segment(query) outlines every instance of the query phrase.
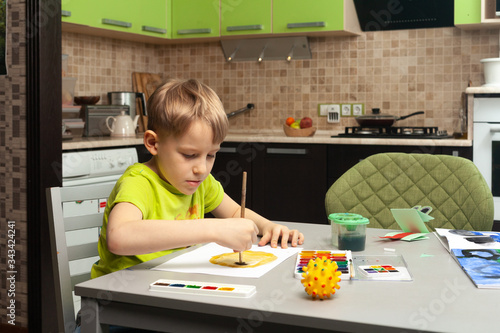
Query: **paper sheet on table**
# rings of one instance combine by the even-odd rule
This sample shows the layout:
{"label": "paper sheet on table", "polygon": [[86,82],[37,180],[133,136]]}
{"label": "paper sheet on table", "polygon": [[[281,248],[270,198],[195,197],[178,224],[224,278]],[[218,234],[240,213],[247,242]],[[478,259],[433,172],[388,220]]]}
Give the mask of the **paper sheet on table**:
{"label": "paper sheet on table", "polygon": [[156,270],[160,270],[185,273],[191,273],[217,275],[236,277],[259,278],[288,258],[302,250],[302,248],[290,247],[286,249],[276,248],[271,248],[269,245],[261,247],[255,245],[249,250],[254,251],[268,252],[276,255],[277,259],[267,264],[256,267],[240,268],[230,267],[213,264],[209,261],[212,257],[220,254],[233,252],[233,250],[219,245],[215,243],[209,243],[194,250],[178,256],[169,260],[151,269]]}
{"label": "paper sheet on table", "polygon": [[[435,228],[438,238],[441,242],[444,247],[449,251],[452,249],[500,249],[500,233],[491,231],[475,231],[459,230],[451,229]],[[484,237],[488,236],[492,238],[493,242],[483,243],[476,243],[472,241],[468,240],[468,238],[480,237]]]}
{"label": "paper sheet on table", "polygon": [[398,224],[404,232],[421,233],[430,233],[424,223],[434,218],[412,208],[410,209],[391,209],[392,214]]}

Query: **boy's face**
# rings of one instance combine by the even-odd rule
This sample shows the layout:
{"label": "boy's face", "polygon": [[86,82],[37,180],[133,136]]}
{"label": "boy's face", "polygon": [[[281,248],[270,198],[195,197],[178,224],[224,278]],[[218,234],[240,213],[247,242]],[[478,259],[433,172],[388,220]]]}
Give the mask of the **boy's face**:
{"label": "boy's face", "polygon": [[162,139],[158,141],[156,161],[156,165],[158,173],[161,178],[169,183],[182,193],[188,195],[193,194],[201,183],[210,173],[215,160],[215,154],[220,148],[220,144],[216,144],[212,143],[213,135],[212,129],[206,124],[201,121],[195,121],[183,135],[177,138],[170,136]]}

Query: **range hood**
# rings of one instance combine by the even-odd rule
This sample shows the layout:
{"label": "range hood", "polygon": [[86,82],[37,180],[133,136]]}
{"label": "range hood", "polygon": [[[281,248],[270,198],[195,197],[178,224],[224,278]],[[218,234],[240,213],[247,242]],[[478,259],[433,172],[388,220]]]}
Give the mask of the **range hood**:
{"label": "range hood", "polygon": [[356,10],[362,31],[373,31],[426,28],[446,27],[450,27],[454,26],[454,0],[354,0]]}
{"label": "range hood", "polygon": [[235,61],[251,61],[260,62],[268,60],[276,60],[289,61],[297,59],[311,59],[312,57],[307,37],[273,37],[269,38],[234,39],[221,40],[221,44],[226,61],[230,62]]}

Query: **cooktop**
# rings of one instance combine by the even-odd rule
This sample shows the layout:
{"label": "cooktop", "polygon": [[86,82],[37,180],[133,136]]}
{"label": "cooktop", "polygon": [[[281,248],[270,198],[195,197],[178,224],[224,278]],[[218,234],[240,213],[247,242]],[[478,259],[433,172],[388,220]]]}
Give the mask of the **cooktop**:
{"label": "cooktop", "polygon": [[415,139],[441,139],[450,138],[453,136],[448,135],[447,131],[438,129],[438,127],[430,127],[426,126],[422,127],[415,127],[411,126],[403,127],[392,126],[388,127],[365,127],[356,126],[352,127],[346,127],[344,132],[330,137],[344,137],[367,138],[399,138],[406,139],[410,138]]}

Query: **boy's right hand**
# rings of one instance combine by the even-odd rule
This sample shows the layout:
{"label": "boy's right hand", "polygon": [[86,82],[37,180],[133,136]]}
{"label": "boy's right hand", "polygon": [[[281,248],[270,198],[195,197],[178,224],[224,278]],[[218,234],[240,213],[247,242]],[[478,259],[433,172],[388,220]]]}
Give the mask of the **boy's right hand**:
{"label": "boy's right hand", "polygon": [[226,219],[218,220],[219,224],[216,232],[218,241],[215,242],[222,246],[230,248],[237,252],[249,250],[257,240],[257,236],[259,231],[257,225],[252,220],[243,218],[230,218]]}

